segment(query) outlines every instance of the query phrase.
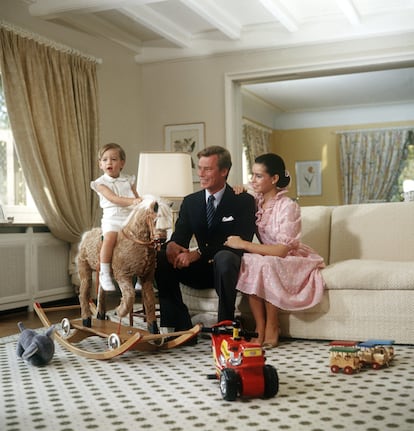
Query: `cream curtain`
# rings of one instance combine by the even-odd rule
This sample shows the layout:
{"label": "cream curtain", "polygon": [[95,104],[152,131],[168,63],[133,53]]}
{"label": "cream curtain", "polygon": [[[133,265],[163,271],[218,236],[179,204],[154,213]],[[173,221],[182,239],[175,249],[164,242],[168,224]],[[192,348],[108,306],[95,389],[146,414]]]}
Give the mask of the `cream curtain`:
{"label": "cream curtain", "polygon": [[245,152],[248,170],[249,175],[251,172],[252,166],[256,157],[262,154],[269,152],[270,144],[270,139],[272,134],[272,130],[244,118],[242,123],[243,131],[242,135],[243,143],[243,147]]}
{"label": "cream curtain", "polygon": [[390,130],[375,130],[348,132],[340,132],[340,165],[342,178],[344,204],[355,204],[376,201],[389,201],[395,192],[395,187],[407,156],[408,146],[408,130]]}
{"label": "cream curtain", "polygon": [[38,209],[48,227],[55,236],[71,243],[79,241],[82,232],[91,228],[98,220],[98,203],[89,186],[90,182],[98,173],[95,159],[98,147],[98,116],[96,62],[73,52],[65,52],[4,27],[0,25],[0,65],[9,117],[18,155],[29,187]]}

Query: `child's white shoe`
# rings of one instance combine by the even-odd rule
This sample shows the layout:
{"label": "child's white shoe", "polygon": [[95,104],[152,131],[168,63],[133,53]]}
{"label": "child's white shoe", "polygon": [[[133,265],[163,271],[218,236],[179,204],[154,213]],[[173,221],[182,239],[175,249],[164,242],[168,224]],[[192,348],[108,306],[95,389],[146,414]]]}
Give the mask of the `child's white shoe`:
{"label": "child's white shoe", "polygon": [[116,291],[116,288],[112,280],[112,278],[110,274],[108,273],[100,272],[99,275],[99,279],[100,285],[104,291]]}

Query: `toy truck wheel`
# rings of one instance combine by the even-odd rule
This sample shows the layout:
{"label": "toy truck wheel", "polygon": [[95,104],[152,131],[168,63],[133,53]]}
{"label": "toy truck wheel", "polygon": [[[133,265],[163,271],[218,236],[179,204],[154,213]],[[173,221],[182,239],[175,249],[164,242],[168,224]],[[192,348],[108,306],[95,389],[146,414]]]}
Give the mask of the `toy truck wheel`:
{"label": "toy truck wheel", "polygon": [[348,375],[353,374],[354,370],[351,368],[353,367],[347,366],[344,369],[344,373]]}
{"label": "toy truck wheel", "polygon": [[372,368],[375,370],[377,370],[381,368],[381,365],[379,363],[375,362],[372,363]]}
{"label": "toy truck wheel", "polygon": [[220,378],[220,389],[223,399],[227,401],[233,401],[236,399],[238,391],[238,378],[237,374],[234,370],[230,369],[223,369]]}
{"label": "toy truck wheel", "polygon": [[337,365],[332,365],[331,367],[331,371],[334,373],[338,373],[340,369]]}
{"label": "toy truck wheel", "polygon": [[269,398],[273,397],[278,393],[279,385],[279,380],[277,370],[271,365],[267,364],[263,367],[264,381],[264,398]]}

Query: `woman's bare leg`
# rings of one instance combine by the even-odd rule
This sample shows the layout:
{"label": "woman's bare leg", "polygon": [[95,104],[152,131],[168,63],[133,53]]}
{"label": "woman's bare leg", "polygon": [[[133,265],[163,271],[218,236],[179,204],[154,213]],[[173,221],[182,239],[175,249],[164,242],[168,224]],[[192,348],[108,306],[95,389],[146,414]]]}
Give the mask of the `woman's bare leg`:
{"label": "woman's bare leg", "polygon": [[255,330],[258,334],[258,338],[251,340],[262,345],[265,336],[266,316],[264,300],[254,295],[249,295],[249,303],[253,316],[255,320],[256,328]]}
{"label": "woman's bare leg", "polygon": [[278,345],[279,335],[279,325],[278,312],[278,308],[265,300],[266,320],[264,338],[264,345],[267,345],[269,347],[275,347]]}

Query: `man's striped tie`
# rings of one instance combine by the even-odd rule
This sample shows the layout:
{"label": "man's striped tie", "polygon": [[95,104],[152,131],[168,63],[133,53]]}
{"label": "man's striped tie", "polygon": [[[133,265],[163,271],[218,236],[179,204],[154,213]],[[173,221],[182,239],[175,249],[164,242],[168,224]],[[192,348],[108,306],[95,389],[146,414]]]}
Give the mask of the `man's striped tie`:
{"label": "man's striped tie", "polygon": [[207,205],[207,222],[209,229],[211,226],[215,211],[214,201],[215,199],[214,195],[210,195],[208,198]]}

